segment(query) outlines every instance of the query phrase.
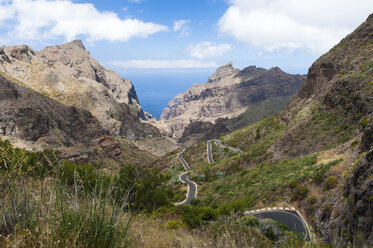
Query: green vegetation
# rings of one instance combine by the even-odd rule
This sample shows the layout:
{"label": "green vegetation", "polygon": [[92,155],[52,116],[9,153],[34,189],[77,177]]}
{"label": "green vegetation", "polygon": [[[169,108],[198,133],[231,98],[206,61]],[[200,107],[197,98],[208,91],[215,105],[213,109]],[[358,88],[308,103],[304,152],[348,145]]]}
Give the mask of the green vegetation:
{"label": "green vegetation", "polygon": [[229,119],[223,123],[231,130],[236,130],[239,128],[245,127],[249,125],[253,124],[275,114],[279,112],[284,108],[285,108],[287,104],[291,97],[285,96],[287,97],[273,97],[262,102],[254,105],[249,105],[244,113],[235,118]]}
{"label": "green vegetation", "polygon": [[134,212],[144,211],[149,212],[162,206],[167,206],[171,204],[170,199],[173,195],[164,182],[169,179],[157,169],[150,169],[129,165],[123,165],[117,175],[110,175],[104,172],[102,165],[98,164],[81,165],[65,161],[58,161],[58,155],[51,151],[33,153],[12,147],[8,141],[0,141],[0,169],[1,177],[0,184],[8,190],[1,190],[0,207],[2,217],[0,223],[2,237],[9,237],[0,241],[6,244],[22,243],[24,247],[36,247],[40,246],[53,247],[122,247],[128,245],[127,233]]}
{"label": "green vegetation", "polygon": [[[319,166],[314,166],[317,161],[317,154],[313,154],[299,159],[285,160],[273,163],[269,162],[261,163],[254,167],[233,175],[224,177],[205,184],[202,183],[199,190],[199,199],[206,204],[218,208],[224,206],[224,202],[229,202],[230,205],[235,203],[235,199],[243,199],[243,204],[241,208],[232,208],[232,210],[240,210],[252,208],[257,204],[261,203],[267,206],[273,203],[286,200],[290,198],[294,200],[304,199],[308,191],[307,187],[298,186],[293,190],[295,184],[300,185],[305,182],[310,178],[319,170]],[[259,198],[260,202],[256,202]]]}
{"label": "green vegetation", "polygon": [[268,152],[268,148],[273,144],[282,133],[285,129],[285,125],[281,123],[278,116],[272,116],[246,128],[241,129],[226,136],[222,137],[223,142],[234,147],[238,147],[244,151],[244,153],[241,157],[241,161],[248,164],[259,163],[268,159],[271,158],[271,154]]}
{"label": "green vegetation", "polygon": [[338,183],[338,178],[335,176],[328,176],[330,177],[326,178],[323,188],[326,191],[332,189],[336,187]]}

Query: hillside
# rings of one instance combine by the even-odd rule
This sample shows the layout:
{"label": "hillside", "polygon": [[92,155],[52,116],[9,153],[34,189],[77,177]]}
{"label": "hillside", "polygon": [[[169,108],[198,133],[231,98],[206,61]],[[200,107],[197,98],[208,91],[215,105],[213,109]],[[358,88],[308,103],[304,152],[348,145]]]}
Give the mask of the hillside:
{"label": "hillside", "polygon": [[[142,111],[131,83],[99,65],[85,49],[81,41],[74,41],[37,52],[26,46],[0,48],[0,247],[9,247],[259,247],[288,248],[373,247],[373,13],[361,26],[313,63],[306,78],[299,75],[289,75],[277,68],[267,70],[250,66],[241,71],[228,64],[218,69],[205,85],[196,85],[170,102],[158,126],[173,139],[163,139],[155,127],[146,122],[147,114]],[[273,210],[290,213],[290,207],[295,208],[308,235],[307,223],[315,234],[308,236],[295,231],[282,220],[265,219],[250,213]],[[191,187],[183,183],[182,174],[195,183],[193,200],[188,204],[181,204]],[[174,139],[189,146],[163,155],[164,151],[175,147]],[[138,148],[142,147],[162,156],[156,157]],[[221,142],[209,139],[222,133]]]}
{"label": "hillside", "polygon": [[225,214],[272,206],[295,206],[303,212],[319,239],[339,247],[373,247],[373,203],[372,199],[373,191],[373,69],[373,14],[362,25],[319,59],[310,67],[306,82],[281,113],[221,137],[222,141],[231,146],[240,148],[244,153],[230,153],[217,147],[213,148],[215,163],[208,165],[206,151],[206,142],[200,142],[186,149],[183,155],[192,170],[191,178],[199,186],[197,206],[209,206],[219,212]]}
{"label": "hillside", "polygon": [[31,89],[65,105],[87,110],[97,119],[103,129],[105,129],[109,134],[121,137],[126,139],[133,140],[159,135],[157,129],[151,125],[143,122],[147,118],[148,114],[143,111],[138,101],[135,89],[130,81],[126,79],[122,79],[118,74],[100,65],[96,60],[91,57],[89,53],[85,48],[81,40],[76,40],[71,42],[60,45],[48,47],[38,52],[25,45],[5,47],[0,47],[0,71],[2,75],[12,82]]}
{"label": "hillside", "polygon": [[253,66],[246,67],[242,70],[234,69],[232,62],[218,68],[205,84],[195,84],[185,92],[178,95],[172,99],[164,110],[161,116],[161,121],[156,124],[159,128],[179,142],[185,144],[192,144],[197,141],[219,136],[245,126],[252,124],[281,110],[285,107],[290,97],[296,93],[305,80],[305,76],[287,74],[277,67],[267,70]]}

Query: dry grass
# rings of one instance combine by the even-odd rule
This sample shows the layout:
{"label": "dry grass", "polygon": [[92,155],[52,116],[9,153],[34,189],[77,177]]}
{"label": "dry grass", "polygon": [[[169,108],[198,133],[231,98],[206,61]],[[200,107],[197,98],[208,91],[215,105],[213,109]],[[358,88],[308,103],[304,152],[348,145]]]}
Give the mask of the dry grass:
{"label": "dry grass", "polygon": [[144,215],[140,215],[135,218],[129,232],[130,234],[131,246],[135,247],[144,248],[152,247],[163,248],[175,247],[176,248],[207,248],[212,247],[223,248],[228,247],[232,248],[251,247],[274,247],[268,239],[254,230],[243,226],[215,225],[209,225],[195,229],[190,230],[182,226],[176,229],[170,230],[166,228],[166,224],[163,220],[150,218]]}

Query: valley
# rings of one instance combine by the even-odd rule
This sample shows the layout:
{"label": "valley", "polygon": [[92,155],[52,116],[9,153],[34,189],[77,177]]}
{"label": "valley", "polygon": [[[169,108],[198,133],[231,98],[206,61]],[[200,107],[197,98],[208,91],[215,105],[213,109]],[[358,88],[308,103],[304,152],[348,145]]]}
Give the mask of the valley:
{"label": "valley", "polygon": [[142,109],[131,81],[104,67],[91,57],[80,39],[36,51],[25,45],[0,48],[0,206],[0,247],[322,247],[373,247],[373,13],[355,30],[313,63],[306,76],[289,74],[276,67],[265,69],[253,65],[238,70],[230,63],[218,67],[205,84],[197,84],[170,100],[159,121]]}

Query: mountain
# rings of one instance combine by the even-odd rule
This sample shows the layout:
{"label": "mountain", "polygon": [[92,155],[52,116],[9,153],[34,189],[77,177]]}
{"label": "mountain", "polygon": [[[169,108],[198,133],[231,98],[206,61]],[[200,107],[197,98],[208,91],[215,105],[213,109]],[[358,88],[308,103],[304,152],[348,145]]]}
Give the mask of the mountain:
{"label": "mountain", "polygon": [[221,135],[253,123],[279,111],[286,106],[288,99],[297,92],[305,80],[305,76],[287,74],[277,67],[267,70],[253,66],[250,66],[242,70],[234,69],[232,62],[218,68],[216,72],[211,76],[206,83],[201,85],[195,84],[185,92],[178,95],[170,101],[162,113],[161,120],[157,125],[170,136],[182,143],[186,143],[190,144],[196,141],[210,137]]}
{"label": "mountain", "polygon": [[64,146],[71,146],[77,142],[86,145],[92,144],[92,140],[96,139],[107,134],[98,121],[89,111],[70,106],[66,106],[37,92],[12,82],[0,75],[0,102],[1,106],[0,113],[0,135],[4,135],[18,139],[27,142],[31,142],[36,146],[40,145],[41,147],[48,144],[52,145],[59,143]]}
{"label": "mountain", "polygon": [[[335,147],[334,154],[340,154],[344,161],[344,166],[339,168],[333,168],[329,174],[337,178],[339,187],[328,193],[320,195],[317,203],[320,207],[311,214],[316,231],[325,239],[341,247],[346,247],[348,243],[352,243],[355,247],[369,247],[373,246],[373,143],[373,13],[366,21],[327,53],[319,58],[309,69],[306,83],[292,100],[287,109],[280,115],[281,119],[287,126],[287,130],[271,149],[280,157],[297,156],[317,152]],[[305,211],[308,205],[303,202],[301,206]]]}
{"label": "mountain", "polygon": [[[239,217],[240,212],[277,206],[296,207],[313,230],[318,240],[339,247],[373,247],[373,45],[373,13],[365,22],[333,48],[314,62],[309,69],[306,82],[282,112],[219,138],[228,145],[243,150],[242,154],[234,153],[213,144],[212,148],[214,163],[207,164],[206,142],[200,142],[185,149],[183,156],[193,172],[191,178],[198,186],[198,201],[194,204],[198,207],[210,207],[228,215],[235,211]],[[176,162],[167,157],[159,163],[168,165],[167,171],[174,171],[177,167]],[[175,194],[181,194],[181,190],[174,186]]]}
{"label": "mountain", "polygon": [[50,98],[64,105],[86,110],[90,112],[98,121],[101,126],[108,134],[131,140],[135,140],[153,136],[159,136],[157,129],[144,121],[150,115],[143,111],[140,105],[134,88],[132,84],[129,80],[121,78],[118,74],[100,65],[96,60],[91,57],[89,53],[85,48],[81,40],[73,40],[75,41],[60,45],[48,47],[38,52],[25,45],[5,47],[0,47],[0,73],[9,81],[30,89]]}

